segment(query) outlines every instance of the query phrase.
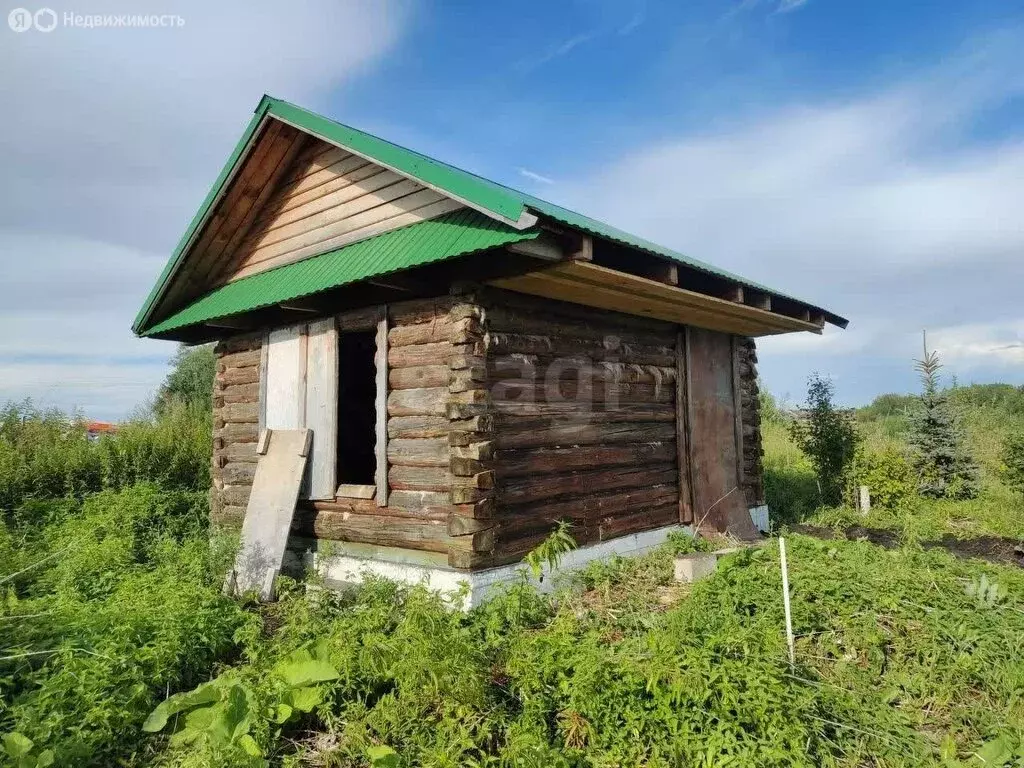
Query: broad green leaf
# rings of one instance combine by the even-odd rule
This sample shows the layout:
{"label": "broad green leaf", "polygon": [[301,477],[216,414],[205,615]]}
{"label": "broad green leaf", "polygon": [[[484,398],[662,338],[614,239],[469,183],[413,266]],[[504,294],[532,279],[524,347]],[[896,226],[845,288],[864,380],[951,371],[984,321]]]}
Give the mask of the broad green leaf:
{"label": "broad green leaf", "polygon": [[248,754],[254,757],[258,757],[262,756],[262,751],[253,737],[248,734],[243,734],[238,741],[239,746]]}
{"label": "broad green leaf", "polygon": [[274,715],[273,719],[275,723],[282,724],[286,722],[290,717],[293,711],[293,707],[286,703],[279,703],[274,710]]}
{"label": "broad green leaf", "polygon": [[204,684],[191,691],[179,693],[170,697],[156,707],[147,718],[142,727],[145,732],[157,732],[163,729],[171,715],[218,701],[222,694],[222,688],[217,685],[218,679]]}
{"label": "broad green leaf", "polygon": [[397,768],[399,765],[399,758],[397,753],[391,748],[385,745],[366,747],[366,752],[371,764],[375,768]]}
{"label": "broad green leaf", "polygon": [[52,750],[47,749],[40,752],[37,758],[36,763],[37,768],[46,768],[54,763],[54,754]]}
{"label": "broad green leaf", "polygon": [[306,661],[290,662],[281,665],[277,670],[280,675],[290,687],[294,688],[307,686],[316,683],[334,680],[339,676],[337,670],[331,665],[324,661],[311,659]]}
{"label": "broad green leaf", "polygon": [[289,700],[293,708],[302,712],[309,712],[318,704],[323,700],[323,691],[316,687],[303,687],[290,690]]}
{"label": "broad green leaf", "polygon": [[15,732],[6,733],[2,737],[6,753],[11,757],[18,758],[28,755],[34,744],[30,739],[19,733]]}
{"label": "broad green leaf", "polygon": [[1006,764],[1012,756],[1012,747],[1009,740],[1005,735],[988,742],[977,751],[974,755],[986,766],[1002,766]]}

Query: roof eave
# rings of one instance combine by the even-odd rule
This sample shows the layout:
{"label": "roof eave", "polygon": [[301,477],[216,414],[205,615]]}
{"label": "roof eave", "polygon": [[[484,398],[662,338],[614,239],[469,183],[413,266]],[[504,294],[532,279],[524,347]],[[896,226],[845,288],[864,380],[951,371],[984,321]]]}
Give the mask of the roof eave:
{"label": "roof eave", "polygon": [[132,324],[132,331],[138,336],[144,336],[147,328],[151,325],[152,313],[182,264],[185,256],[194,238],[202,228],[236,172],[242,165],[252,149],[253,141],[262,126],[263,122],[273,103],[272,97],[264,95],[258,104],[245,130],[178,243]]}

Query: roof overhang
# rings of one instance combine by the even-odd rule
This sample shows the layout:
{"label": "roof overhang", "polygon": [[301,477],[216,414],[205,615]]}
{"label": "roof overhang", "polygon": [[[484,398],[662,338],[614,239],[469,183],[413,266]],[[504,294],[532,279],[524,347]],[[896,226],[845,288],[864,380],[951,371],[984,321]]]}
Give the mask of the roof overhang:
{"label": "roof overhang", "polygon": [[[185,279],[189,253],[271,121],[277,121],[413,180],[465,205],[470,213],[484,217],[506,234],[520,232],[540,251],[545,242],[536,236],[540,227],[560,234],[561,240],[590,243],[590,258],[561,250],[538,257],[549,261],[530,260],[518,275],[503,274],[496,284],[512,289],[620,311],[754,335],[800,331],[820,332],[825,322],[844,328],[848,321],[841,316],[629,234],[598,221],[506,187],[269,96],[263,96],[243,134],[176,247],[133,324],[135,334],[174,339],[187,317],[201,323],[263,307],[257,295],[250,296],[253,306],[243,307],[245,291],[232,285],[252,286],[257,274],[216,288],[185,306],[173,297],[176,284]],[[306,263],[328,259],[335,267],[325,272],[334,275],[318,287],[311,281],[298,296],[344,284],[338,276],[338,252],[353,247],[348,245],[272,271],[275,279],[294,276],[283,271],[297,266],[304,275],[320,271]],[[350,273],[344,280],[369,279],[382,272],[357,277]],[[454,248],[446,259],[468,252]],[[281,297],[271,290],[277,303],[296,296]],[[516,241],[512,238],[487,247],[496,247]],[[371,241],[390,235],[376,235]]]}

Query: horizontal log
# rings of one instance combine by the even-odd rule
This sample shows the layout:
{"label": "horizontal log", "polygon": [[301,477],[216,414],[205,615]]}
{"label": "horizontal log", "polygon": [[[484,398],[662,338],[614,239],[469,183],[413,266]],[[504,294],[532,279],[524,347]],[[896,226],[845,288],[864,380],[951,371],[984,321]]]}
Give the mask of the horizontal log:
{"label": "horizontal log", "polygon": [[338,511],[300,507],[293,518],[292,532],[297,535],[329,540],[345,541],[430,551],[447,552],[449,539],[446,521],[422,519],[389,515],[353,515]]}
{"label": "horizontal log", "polygon": [[452,353],[452,345],[446,342],[432,343],[389,348],[388,353],[388,359],[389,369],[434,365],[440,362],[445,362]]}
{"label": "horizontal log", "polygon": [[504,527],[510,530],[530,531],[563,520],[568,520],[577,525],[586,526],[608,517],[635,513],[647,508],[678,500],[678,489],[674,483],[654,486],[587,493],[567,500],[543,501],[513,507],[503,508],[500,514]]}
{"label": "horizontal log", "polygon": [[225,444],[230,444],[234,442],[256,442],[258,435],[258,427],[256,423],[252,422],[238,422],[236,423],[226,423],[222,426],[216,429],[214,434],[215,438],[224,440]]}
{"label": "horizontal log", "polygon": [[428,506],[421,503],[407,506],[393,504],[390,494],[388,507],[378,507],[374,499],[362,499],[343,497],[338,497],[332,500],[314,501],[300,501],[298,505],[313,509],[355,515],[380,515],[444,521],[459,508],[448,503],[448,495],[443,493],[444,504],[439,506]]}
{"label": "horizontal log", "polygon": [[563,472],[625,465],[632,466],[670,462],[676,458],[676,447],[674,441],[651,443],[589,446],[565,448],[540,448],[498,451],[493,459],[498,479],[540,473]]}
{"label": "horizontal log", "polygon": [[225,463],[232,462],[238,462],[255,463],[258,459],[255,442],[237,442],[233,443],[226,443],[223,448],[215,450],[215,456],[224,458]]}
{"label": "horizontal log", "polygon": [[633,331],[638,332],[675,333],[675,326],[670,322],[549,299],[496,288],[490,287],[480,293],[478,299],[485,307],[489,317],[491,312],[502,310],[523,314],[549,318],[556,318],[571,324],[575,323],[608,327],[622,332]]}
{"label": "horizontal log", "polygon": [[388,395],[388,416],[445,415],[447,402],[449,398],[447,387],[395,390]]}
{"label": "horizontal log", "polygon": [[262,344],[263,336],[262,332],[254,332],[256,333],[243,334],[227,339],[218,342],[215,348],[215,351],[218,357],[227,354],[255,349],[259,350]]}
{"label": "horizontal log", "polygon": [[390,491],[388,501],[388,509],[397,508],[412,510],[421,513],[427,513],[434,508],[447,508],[451,503],[449,491],[430,491],[408,490],[399,489]]}
{"label": "horizontal log", "polygon": [[419,323],[412,325],[396,325],[389,330],[388,337],[389,347],[397,347],[442,342],[449,342],[454,325],[444,316],[425,323]]}
{"label": "horizontal log", "polygon": [[549,381],[542,377],[535,379],[525,379],[511,378],[491,381],[488,391],[493,402],[557,402],[572,401],[600,403],[636,403],[657,402],[666,403],[674,401],[674,384],[661,385],[638,383],[598,383],[574,379],[553,379]]}
{"label": "horizontal log", "polygon": [[617,322],[602,322],[593,317],[583,320],[545,312],[526,312],[503,305],[497,305],[488,309],[486,314],[489,330],[496,332],[546,336],[557,336],[604,341],[608,337],[614,337],[624,344],[639,344],[672,347],[675,343],[675,331],[663,329],[628,330]]}
{"label": "horizontal log", "polygon": [[676,369],[663,366],[634,364],[625,362],[607,362],[595,363],[584,358],[554,358],[537,355],[492,356],[487,362],[487,382],[521,378],[544,382],[549,375],[554,379],[589,381],[595,386],[611,383],[649,384],[673,387],[676,377]]}
{"label": "horizontal log", "polygon": [[558,402],[526,401],[495,401],[492,406],[496,425],[517,425],[522,419],[543,420],[555,420],[607,422],[675,422],[675,404],[670,402],[635,403],[595,402],[573,400]]}
{"label": "horizontal log", "polygon": [[423,438],[446,437],[450,429],[451,424],[446,416],[432,416],[419,415],[415,416],[393,416],[388,418],[388,430],[389,438],[396,439],[406,438],[410,439]]}
{"label": "horizontal log", "polygon": [[458,516],[481,520],[491,519],[495,517],[497,506],[494,498],[487,498],[473,503],[453,504],[439,509],[447,509],[449,516]]}
{"label": "horizontal log", "polygon": [[256,463],[249,463],[233,462],[225,465],[220,471],[224,482],[229,485],[251,485],[255,476],[256,468]]}
{"label": "horizontal log", "polygon": [[261,349],[257,348],[244,351],[241,351],[225,354],[219,357],[217,363],[221,370],[226,370],[232,368],[241,368],[259,366],[261,359]]}
{"label": "horizontal log", "polygon": [[479,318],[475,317],[464,317],[452,322],[449,331],[448,340],[454,344],[460,344],[478,340],[482,337],[484,331],[483,324]]}
{"label": "horizontal log", "polygon": [[545,426],[536,426],[525,430],[506,428],[496,431],[493,437],[499,450],[509,448],[553,447],[581,445],[656,442],[675,440],[675,425],[670,423],[597,423],[567,424],[555,422]]}
{"label": "horizontal log", "polygon": [[236,384],[245,384],[259,382],[259,366],[254,366],[245,368],[230,368],[216,373],[215,380],[218,384],[226,386]]}
{"label": "horizontal log", "polygon": [[447,467],[421,467],[391,466],[388,475],[390,488],[397,490],[412,490],[443,491],[451,486],[451,476]]}
{"label": "horizontal log", "polygon": [[258,402],[259,396],[259,384],[255,382],[246,384],[239,384],[224,386],[215,392],[215,396],[223,398],[223,402],[227,403],[248,402]]}
{"label": "horizontal log", "polygon": [[598,527],[598,539],[604,541],[625,535],[667,526],[679,522],[679,508],[677,499],[659,506],[655,506],[630,515],[613,517],[602,520]]}
{"label": "horizontal log", "polygon": [[503,504],[512,505],[592,492],[625,488],[640,488],[671,483],[677,479],[678,472],[674,464],[663,463],[636,468],[630,467],[610,467],[595,471],[575,472],[510,478],[499,483],[498,497]]}
{"label": "horizontal log", "polygon": [[450,459],[450,452],[447,437],[423,439],[392,439],[387,442],[387,457],[390,464],[395,465],[429,467],[435,466],[440,467],[447,466]]}
{"label": "horizontal log", "polygon": [[389,371],[388,384],[392,390],[445,387],[449,386],[451,372],[447,364],[441,365],[429,365],[404,368],[396,368]]}
{"label": "horizontal log", "polygon": [[243,508],[247,506],[251,489],[251,485],[238,485],[234,486],[227,486],[221,492],[221,503],[226,506],[239,506]]}
{"label": "horizontal log", "polygon": [[222,419],[227,423],[254,423],[258,422],[259,416],[259,408],[258,403],[252,402],[247,403],[226,403],[221,407],[217,409],[216,417]]}
{"label": "horizontal log", "polygon": [[490,440],[482,440],[463,446],[452,446],[450,447],[452,457],[474,460],[479,460],[486,461],[494,458],[495,448],[494,442]]}
{"label": "horizontal log", "polygon": [[388,313],[391,323],[396,326],[405,325],[414,325],[429,322],[433,320],[445,320],[454,302],[451,297],[437,297],[427,299],[415,299],[404,302],[395,303],[388,306]]}
{"label": "horizontal log", "polygon": [[515,354],[535,354],[552,357],[584,357],[599,360],[645,364],[667,367],[675,362],[675,347],[637,344],[622,344],[615,336],[609,336],[606,340],[577,338],[557,336],[539,336],[489,332],[487,337],[491,353],[496,356],[505,356]]}
{"label": "horizontal log", "polygon": [[462,536],[472,534],[479,531],[492,529],[500,524],[494,519],[479,519],[455,515],[451,515],[447,520],[447,531],[449,536]]}

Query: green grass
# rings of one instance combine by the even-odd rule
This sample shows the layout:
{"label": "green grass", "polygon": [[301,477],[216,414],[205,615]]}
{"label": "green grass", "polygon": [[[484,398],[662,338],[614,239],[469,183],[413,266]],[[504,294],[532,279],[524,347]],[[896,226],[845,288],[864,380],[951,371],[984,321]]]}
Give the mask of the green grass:
{"label": "green grass", "polygon": [[[645,558],[597,563],[549,597],[521,585],[467,615],[450,611],[436,594],[377,580],[341,595],[285,582],[281,602],[264,607],[222,598],[218,585],[231,548],[207,529],[208,424],[201,415],[173,410],[154,423],[137,422],[115,439],[86,445],[61,415],[6,411],[0,425],[0,729],[10,749],[28,748],[21,764],[96,766],[551,766],[609,768],[624,766],[943,766],[1024,766],[1024,571],[923,550],[917,542],[945,535],[1024,537],[1024,502],[1000,483],[999,446],[1018,418],[984,392],[978,393],[966,426],[985,481],[980,498],[964,502],[906,500],[863,518],[848,509],[820,509],[813,471],[777,420],[764,425],[766,491],[776,519],[883,527],[898,531],[902,544],[891,551],[860,541],[787,537],[797,664],[787,662],[777,543],[730,555],[707,580],[685,586],[672,581],[672,553],[696,548],[680,540]],[[161,700],[214,679],[212,701],[167,720],[168,733],[142,731],[147,715]],[[885,413],[860,424],[869,451],[900,450],[899,414]],[[316,668],[315,682],[294,679],[309,668]]]}

